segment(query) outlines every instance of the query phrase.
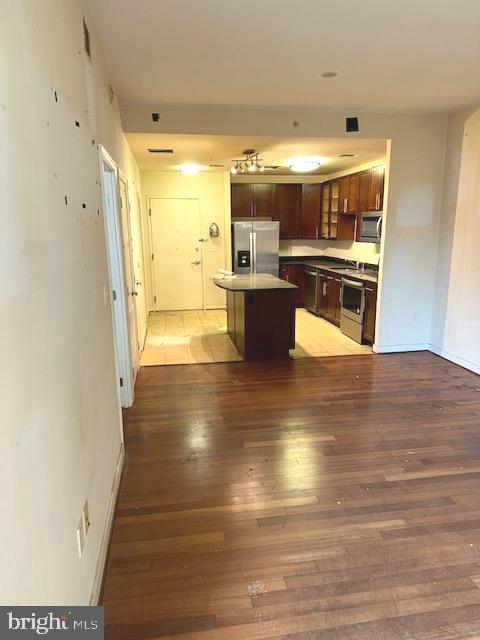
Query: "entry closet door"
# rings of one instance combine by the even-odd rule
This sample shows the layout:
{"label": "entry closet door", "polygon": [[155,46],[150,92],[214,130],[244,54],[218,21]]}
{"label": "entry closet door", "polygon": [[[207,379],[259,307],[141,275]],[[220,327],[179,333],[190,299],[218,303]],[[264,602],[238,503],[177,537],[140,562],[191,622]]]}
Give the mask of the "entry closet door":
{"label": "entry closet door", "polygon": [[155,310],[191,310],[203,308],[203,261],[202,254],[200,208],[199,199],[150,198],[151,219],[152,265]]}

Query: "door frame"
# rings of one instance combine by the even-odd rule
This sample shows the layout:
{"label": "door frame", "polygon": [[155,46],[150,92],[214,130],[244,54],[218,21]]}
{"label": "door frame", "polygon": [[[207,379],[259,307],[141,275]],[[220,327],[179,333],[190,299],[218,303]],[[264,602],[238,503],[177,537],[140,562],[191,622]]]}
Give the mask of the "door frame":
{"label": "door frame", "polygon": [[125,408],[132,406],[134,399],[134,393],[128,327],[124,263],[121,224],[119,185],[119,172],[116,163],[103,146],[99,144],[99,158],[102,198],[110,289],[108,295],[110,302],[114,340],[114,350],[117,388],[121,406]]}
{"label": "door frame", "polygon": [[[166,197],[150,195],[151,196],[147,196],[148,228],[148,237],[150,253],[150,272],[152,289],[151,296],[151,300],[154,312],[158,310],[157,308],[155,290],[156,289],[154,268],[153,249],[153,230],[151,210],[151,204],[152,200],[161,200],[165,201],[170,200],[195,201],[198,202],[200,223],[200,236],[202,236],[202,218],[201,199],[197,197]],[[202,295],[202,309],[205,310],[205,283],[204,254],[204,244],[203,240],[200,244]]]}
{"label": "door frame", "polygon": [[[130,292],[128,289],[126,279],[125,284],[126,300],[129,295],[133,296],[134,316],[134,323],[135,339],[137,352],[136,356],[137,366],[133,366],[134,356],[130,353],[133,372],[133,385],[138,372],[141,352],[140,341],[138,329],[138,313],[136,287],[137,280],[133,253],[133,240],[131,216],[129,185],[128,180],[121,170],[118,167],[118,180],[120,189],[120,182],[124,184],[125,189],[126,205],[126,217],[130,241],[128,252],[128,258],[130,262],[134,289]],[[121,211],[120,212],[120,224],[123,242],[125,244],[124,232]],[[127,305],[127,324],[130,333],[132,329],[128,324],[128,303]],[[121,203],[120,198],[118,203]]]}

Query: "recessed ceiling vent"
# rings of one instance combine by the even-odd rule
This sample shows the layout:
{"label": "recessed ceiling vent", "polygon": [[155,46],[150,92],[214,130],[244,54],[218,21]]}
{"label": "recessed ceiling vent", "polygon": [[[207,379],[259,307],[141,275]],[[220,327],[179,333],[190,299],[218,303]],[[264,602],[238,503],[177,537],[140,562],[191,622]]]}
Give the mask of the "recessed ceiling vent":
{"label": "recessed ceiling vent", "polygon": [[174,153],[173,149],[153,148],[148,148],[149,153],[156,154],[172,154]]}

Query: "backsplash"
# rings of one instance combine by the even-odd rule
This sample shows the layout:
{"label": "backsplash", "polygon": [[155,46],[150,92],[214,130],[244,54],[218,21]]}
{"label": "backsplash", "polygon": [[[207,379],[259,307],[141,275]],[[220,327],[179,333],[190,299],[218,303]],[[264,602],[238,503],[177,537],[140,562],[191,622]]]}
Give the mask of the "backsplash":
{"label": "backsplash", "polygon": [[380,257],[380,244],[359,242],[349,242],[337,241],[331,242],[327,240],[280,240],[279,252],[280,256],[327,256],[364,262],[371,264],[378,265]]}

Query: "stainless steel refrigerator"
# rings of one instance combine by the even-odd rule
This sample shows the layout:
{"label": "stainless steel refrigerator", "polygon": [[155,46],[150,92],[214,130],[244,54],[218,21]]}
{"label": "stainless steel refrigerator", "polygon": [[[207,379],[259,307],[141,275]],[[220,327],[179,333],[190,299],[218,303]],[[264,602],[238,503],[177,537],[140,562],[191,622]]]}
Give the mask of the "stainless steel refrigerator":
{"label": "stainless steel refrigerator", "polygon": [[278,277],[279,273],[279,221],[243,221],[232,223],[232,269],[235,273],[244,274],[267,273]]}

